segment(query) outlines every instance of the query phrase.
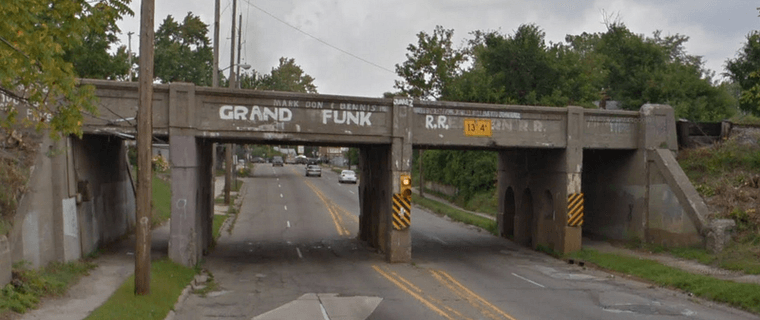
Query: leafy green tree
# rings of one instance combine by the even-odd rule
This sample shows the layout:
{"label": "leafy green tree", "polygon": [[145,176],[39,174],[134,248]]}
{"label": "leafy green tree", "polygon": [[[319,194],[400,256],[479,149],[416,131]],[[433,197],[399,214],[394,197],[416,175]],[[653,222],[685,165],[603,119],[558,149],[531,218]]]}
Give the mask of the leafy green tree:
{"label": "leafy green tree", "polygon": [[739,106],[741,110],[760,116],[760,31],[756,30],[749,33],[746,37],[747,41],[739,51],[737,58],[726,60],[726,75],[730,77],[734,82],[738,83],[742,91],[739,102]]}
{"label": "leafy green tree", "polygon": [[129,0],[113,0],[91,1],[80,0],[64,1],[40,0],[29,0],[25,1],[0,1],[0,93],[12,101],[2,106],[4,113],[0,117],[0,126],[7,127],[15,124],[19,104],[29,108],[33,118],[50,120],[33,122],[37,129],[48,128],[52,129],[51,134],[81,134],[82,112],[95,112],[94,97],[94,88],[87,86],[79,86],[74,65],[65,59],[66,53],[82,45],[86,35],[104,33],[115,28],[116,22],[125,14],[132,14],[128,6]]}
{"label": "leafy green tree", "polygon": [[407,59],[404,63],[396,65],[396,72],[403,80],[395,82],[395,87],[408,96],[428,100],[432,100],[441,98],[448,83],[461,73],[461,65],[466,62],[467,56],[464,51],[454,48],[452,43],[453,29],[445,29],[441,26],[436,26],[431,36],[423,32],[417,33],[418,45],[410,44],[406,49],[410,52],[406,54]]}
{"label": "leafy green tree", "polygon": [[175,82],[189,82],[201,86],[210,86],[212,81],[212,71],[213,49],[210,45],[210,41],[207,35],[209,27],[198,17],[189,12],[181,23],[176,22],[170,14],[159,27],[155,35],[155,75],[162,83]]}
{"label": "leafy green tree", "polygon": [[317,93],[317,87],[313,84],[314,78],[304,72],[300,66],[296,64],[293,58],[280,57],[278,66],[272,69],[271,73],[262,75],[257,78],[255,72],[251,74],[246,73],[241,76],[241,88],[246,88],[250,89],[310,93]]}
{"label": "leafy green tree", "polygon": [[[107,23],[104,21],[98,21],[102,25],[97,28],[88,30],[83,36],[81,44],[66,51],[64,58],[67,61],[72,63],[75,71],[80,78],[88,78],[114,80],[125,79],[129,71],[129,54],[124,46],[118,47],[115,53],[111,54],[109,51],[113,45],[119,42],[117,35],[120,32],[116,25]],[[94,6],[94,10],[108,10],[107,6],[101,3]]]}
{"label": "leafy green tree", "polygon": [[701,57],[687,54],[684,46],[689,38],[679,34],[662,37],[659,31],[648,37],[632,33],[623,23],[608,24],[608,30],[602,33],[567,36],[566,41],[575,54],[579,55],[585,70],[581,75],[594,75],[588,79],[599,89],[598,100],[603,101],[607,99],[619,102],[625,110],[638,110],[644,103],[657,103],[668,104],[674,107],[677,116],[699,121],[713,121],[728,118],[732,113],[732,98],[725,90],[712,83],[710,72],[704,68],[704,64]]}

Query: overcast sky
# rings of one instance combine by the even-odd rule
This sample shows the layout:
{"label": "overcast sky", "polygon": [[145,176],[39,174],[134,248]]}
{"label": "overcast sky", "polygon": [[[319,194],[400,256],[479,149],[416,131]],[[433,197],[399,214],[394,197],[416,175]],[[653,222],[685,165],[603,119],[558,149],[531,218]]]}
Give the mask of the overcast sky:
{"label": "overcast sky", "polygon": [[[476,30],[497,30],[504,34],[512,34],[520,24],[534,23],[545,31],[547,41],[562,42],[567,34],[605,32],[604,16],[616,16],[634,33],[650,35],[656,30],[662,30],[663,35],[681,34],[691,37],[686,46],[689,54],[703,56],[708,69],[721,73],[726,59],[733,58],[751,30],[760,30],[759,1],[741,0],[710,1],[706,0],[562,0],[253,0],[238,0],[238,14],[242,14],[242,61],[252,65],[257,71],[269,73],[281,57],[294,58],[306,73],[314,77],[318,93],[359,96],[380,97],[385,92],[394,91],[395,65],[405,61],[406,47],[416,41],[416,34],[423,30],[430,34],[437,24],[454,31],[455,42],[458,46]],[[214,0],[156,0],[155,28],[169,15],[180,21],[191,11],[209,25],[209,38],[213,38]],[[220,68],[229,67],[232,0],[220,0],[222,9],[220,35]],[[126,32],[133,32],[132,49],[139,52],[139,17],[141,0],[131,0],[135,17],[126,17],[119,25],[123,33],[123,45],[127,42]]]}

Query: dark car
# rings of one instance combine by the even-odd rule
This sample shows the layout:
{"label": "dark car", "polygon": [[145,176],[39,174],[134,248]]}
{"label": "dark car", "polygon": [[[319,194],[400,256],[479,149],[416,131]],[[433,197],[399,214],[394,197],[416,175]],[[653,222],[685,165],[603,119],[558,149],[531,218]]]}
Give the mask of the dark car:
{"label": "dark car", "polygon": [[317,165],[307,165],[305,171],[305,176],[314,176],[321,177],[321,167]]}
{"label": "dark car", "polygon": [[281,156],[274,156],[272,159],[272,166],[284,166],[284,164],[283,160]]}

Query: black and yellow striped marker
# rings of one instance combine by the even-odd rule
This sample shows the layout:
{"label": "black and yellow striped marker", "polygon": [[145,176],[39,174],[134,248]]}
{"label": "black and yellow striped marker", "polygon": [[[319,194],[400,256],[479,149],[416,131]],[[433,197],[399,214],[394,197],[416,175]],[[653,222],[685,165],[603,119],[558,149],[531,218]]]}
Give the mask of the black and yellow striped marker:
{"label": "black and yellow striped marker", "polygon": [[568,195],[567,204],[567,208],[568,226],[574,227],[578,227],[582,226],[583,222],[584,208],[584,197],[583,193],[573,193]]}
{"label": "black and yellow striped marker", "polygon": [[393,194],[393,225],[394,229],[399,230],[403,230],[409,227],[411,222],[410,211],[411,201],[411,197],[406,197],[400,193],[396,193],[398,194]]}

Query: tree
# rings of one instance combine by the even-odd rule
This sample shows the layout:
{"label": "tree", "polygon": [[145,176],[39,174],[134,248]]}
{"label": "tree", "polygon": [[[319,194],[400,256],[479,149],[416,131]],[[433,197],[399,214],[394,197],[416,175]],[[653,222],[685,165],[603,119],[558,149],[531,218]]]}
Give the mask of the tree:
{"label": "tree", "polygon": [[33,119],[49,119],[49,121],[36,121],[32,124],[38,129],[47,128],[52,129],[51,134],[81,134],[81,122],[83,118],[82,112],[95,113],[94,90],[91,86],[79,86],[73,64],[65,59],[66,52],[82,45],[86,35],[104,33],[109,29],[114,30],[117,21],[125,14],[132,14],[128,6],[129,0],[109,0],[95,1],[75,0],[69,1],[30,0],[26,1],[0,1],[0,93],[12,101],[1,107],[4,112],[0,119],[0,126],[7,127],[16,124],[19,105],[29,108]]}
{"label": "tree", "polygon": [[242,88],[261,90],[286,91],[290,92],[317,93],[317,87],[313,84],[314,78],[304,72],[300,66],[296,64],[293,58],[280,57],[278,66],[272,69],[271,74],[264,74],[257,78],[255,77],[255,73],[251,74],[243,74],[240,79]]}
{"label": "tree", "polygon": [[739,51],[737,58],[726,60],[726,75],[739,85],[742,91],[739,101],[739,106],[741,110],[760,116],[760,31],[756,30],[749,33],[746,37],[747,41]]}
{"label": "tree", "polygon": [[[88,78],[114,80],[125,79],[131,67],[129,64],[129,54],[124,46],[119,46],[114,54],[109,53],[111,46],[119,42],[117,35],[120,32],[116,25],[110,25],[101,21],[99,22],[103,25],[98,28],[87,30],[83,37],[81,44],[66,51],[64,58],[67,61],[72,63],[75,71],[80,78]],[[103,3],[95,5],[95,10],[107,10],[107,8]]]}
{"label": "tree", "polygon": [[155,75],[162,83],[177,82],[189,82],[201,86],[211,86],[212,72],[213,49],[210,45],[210,41],[207,35],[209,27],[201,19],[190,12],[181,23],[176,22],[171,15],[167,16],[157,30],[155,37]]}
{"label": "tree", "polygon": [[436,26],[431,36],[423,32],[417,33],[418,45],[411,44],[407,47],[408,53],[406,54],[407,60],[400,65],[396,64],[396,72],[403,80],[395,82],[395,88],[400,89],[402,93],[412,97],[427,100],[433,100],[441,98],[444,94],[447,84],[461,73],[461,65],[466,61],[467,57],[464,51],[452,47],[453,29],[445,29],[441,26]]}

